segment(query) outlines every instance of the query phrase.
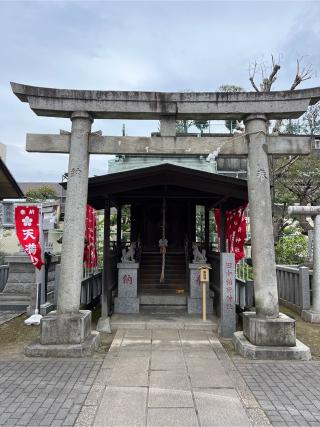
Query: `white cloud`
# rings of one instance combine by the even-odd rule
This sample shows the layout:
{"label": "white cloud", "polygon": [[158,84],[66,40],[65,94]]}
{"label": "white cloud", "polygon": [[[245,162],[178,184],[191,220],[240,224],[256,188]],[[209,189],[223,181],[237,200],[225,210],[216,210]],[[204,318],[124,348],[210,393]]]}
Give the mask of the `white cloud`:
{"label": "white cloud", "polygon": [[[70,130],[70,120],[38,117],[12,94],[8,81],[52,87],[88,89],[152,90],[173,91],[186,90],[215,90],[222,83],[235,83],[249,89],[247,68],[250,59],[273,52],[283,52],[289,65],[298,51],[311,55],[315,64],[319,64],[319,8],[314,3],[302,2],[291,2],[289,8],[287,2],[138,2],[134,1],[124,2],[55,1],[51,2],[0,2],[0,36],[2,41],[0,79],[0,141],[8,144],[8,165],[18,180],[42,179],[59,180],[67,167],[67,157],[50,154],[28,154],[24,150],[26,132],[58,133],[60,129]],[[120,134],[124,122],[129,135],[144,135],[157,130],[157,122],[149,121],[100,121],[94,123],[93,130],[101,129],[105,135]],[[91,163],[91,174],[104,173],[107,156],[93,156]],[[278,84],[279,88],[286,88],[292,76],[288,71],[291,66],[283,69]]]}

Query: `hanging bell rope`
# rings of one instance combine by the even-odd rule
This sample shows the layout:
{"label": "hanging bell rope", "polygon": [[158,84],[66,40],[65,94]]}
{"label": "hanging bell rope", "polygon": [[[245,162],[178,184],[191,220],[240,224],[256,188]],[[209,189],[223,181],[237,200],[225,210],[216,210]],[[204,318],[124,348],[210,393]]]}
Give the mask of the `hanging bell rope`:
{"label": "hanging bell rope", "polygon": [[164,283],[165,261],[166,249],[168,245],[168,241],[165,237],[166,216],[165,213],[166,205],[166,201],[164,197],[163,196],[162,211],[162,238],[159,240],[160,254],[162,254],[162,266],[160,278],[160,283]]}

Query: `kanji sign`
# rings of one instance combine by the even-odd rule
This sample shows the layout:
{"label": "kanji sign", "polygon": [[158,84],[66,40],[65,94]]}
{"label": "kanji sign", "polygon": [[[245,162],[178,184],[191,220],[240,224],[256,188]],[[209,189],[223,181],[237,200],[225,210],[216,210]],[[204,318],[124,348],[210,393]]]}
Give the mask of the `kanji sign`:
{"label": "kanji sign", "polygon": [[207,267],[201,267],[200,270],[200,282],[203,283],[209,283],[209,268]]}
{"label": "kanji sign", "polygon": [[220,288],[221,290],[220,295],[221,317],[221,335],[225,338],[230,338],[235,331],[236,327],[236,312],[235,289],[235,255],[232,253],[221,253],[220,260]]}
{"label": "kanji sign", "polygon": [[30,258],[33,265],[40,271],[43,261],[41,255],[39,220],[40,209],[36,206],[16,206],[15,211],[15,217],[16,233],[19,241],[21,245]]}

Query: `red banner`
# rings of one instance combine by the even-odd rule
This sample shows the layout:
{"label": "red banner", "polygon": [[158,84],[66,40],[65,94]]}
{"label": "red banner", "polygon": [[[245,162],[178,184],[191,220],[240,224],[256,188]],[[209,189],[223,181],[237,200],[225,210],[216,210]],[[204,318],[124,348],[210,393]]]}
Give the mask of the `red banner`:
{"label": "red banner", "polygon": [[41,246],[39,240],[40,236],[39,223],[39,217],[40,209],[36,206],[17,206],[15,209],[15,219],[16,233],[19,241],[21,245],[30,258],[32,263],[36,268],[40,270],[42,265],[44,264],[41,255]]}
{"label": "red banner", "polygon": [[85,237],[84,260],[86,268],[97,267],[97,261],[96,238],[96,230],[97,224],[96,213],[95,209],[91,206],[87,204],[86,217],[86,230]]}
{"label": "red banner", "polygon": [[[248,204],[245,204],[235,209],[230,211],[226,211],[226,236],[228,251],[235,254],[235,262],[238,263],[245,256],[244,245],[246,237],[246,227],[245,210]],[[218,237],[220,238],[220,209],[214,209],[214,213],[215,219],[217,225]]]}

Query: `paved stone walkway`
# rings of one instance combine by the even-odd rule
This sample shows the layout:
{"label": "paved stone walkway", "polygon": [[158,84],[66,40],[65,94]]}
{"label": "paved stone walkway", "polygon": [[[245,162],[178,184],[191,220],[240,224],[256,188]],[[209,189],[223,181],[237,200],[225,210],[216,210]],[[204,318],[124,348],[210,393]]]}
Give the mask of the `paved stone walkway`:
{"label": "paved stone walkway", "polygon": [[320,426],[320,362],[315,361],[307,362],[281,362],[277,361],[259,362],[250,362],[237,360],[235,362],[239,371],[271,421],[273,426]]}
{"label": "paved stone walkway", "polygon": [[0,325],[7,322],[12,319],[21,315],[23,313],[12,311],[0,311]]}
{"label": "paved stone walkway", "polygon": [[[250,408],[245,408],[234,381],[232,372],[228,375],[228,365],[221,360],[221,354],[225,354],[217,336],[210,332],[202,331],[160,329],[156,330],[129,330],[119,330],[99,373],[100,384],[95,384],[91,391],[76,423],[77,427],[90,425],[99,426],[167,426],[250,426]],[[101,382],[105,378],[105,385]]]}
{"label": "paved stone walkway", "polygon": [[0,361],[0,426],[73,426],[77,417],[100,368],[102,361],[89,360],[51,359],[45,360],[34,359],[30,360],[8,361]]}

